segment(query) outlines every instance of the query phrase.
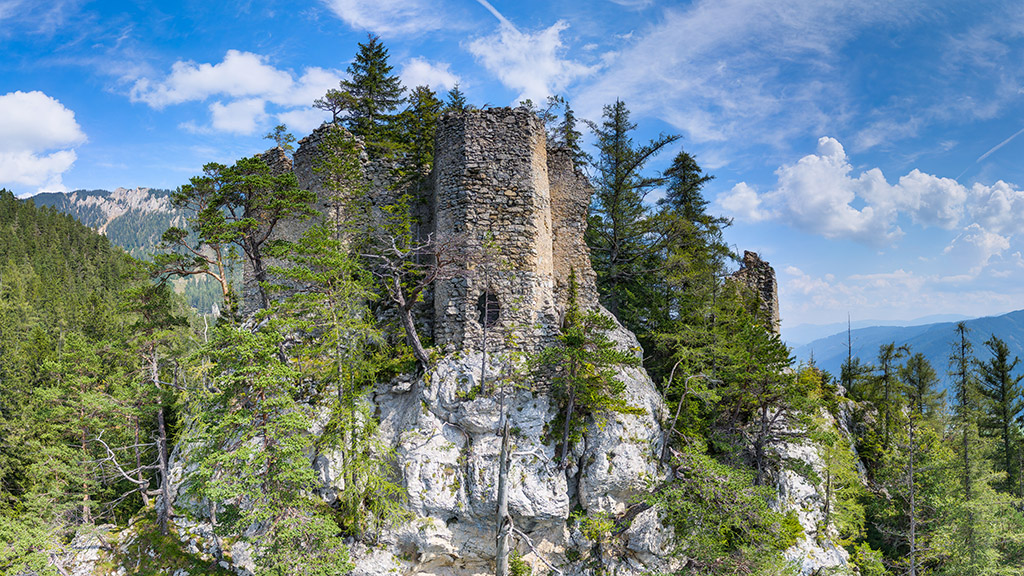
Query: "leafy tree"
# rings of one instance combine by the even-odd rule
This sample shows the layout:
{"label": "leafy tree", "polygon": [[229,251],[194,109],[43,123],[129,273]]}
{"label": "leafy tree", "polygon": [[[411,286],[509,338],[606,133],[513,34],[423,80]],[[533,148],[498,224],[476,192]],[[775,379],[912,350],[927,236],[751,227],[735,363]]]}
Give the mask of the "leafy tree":
{"label": "leafy tree", "polygon": [[313,193],[299,188],[294,174],[290,172],[274,174],[260,157],[242,158],[230,167],[214,163],[204,165],[204,175],[194,177],[172,195],[172,204],[189,212],[188,230],[176,227],[168,229],[163,236],[162,248],[175,251],[158,255],[155,259],[155,274],[162,277],[175,276],[209,275],[220,283],[229,317],[234,310],[234,294],[229,278],[229,267],[239,249],[252,269],[261,308],[267,308],[269,301],[264,286],[268,280],[264,258],[265,245],[273,238],[274,230],[278,223],[288,218],[306,218],[314,212],[310,206],[316,197]]}
{"label": "leafy tree", "polygon": [[977,366],[980,378],[980,391],[985,403],[985,415],[980,423],[981,431],[1000,440],[999,456],[1001,467],[1006,474],[1006,488],[1010,490],[1018,473],[1014,443],[1015,424],[1024,407],[1024,390],[1019,383],[1024,375],[1012,375],[1020,359],[1015,357],[1011,363],[1009,348],[1003,340],[993,335],[984,343],[993,357],[985,361],[980,361]]}
{"label": "leafy tree", "polygon": [[777,564],[782,551],[796,543],[804,534],[795,513],[783,514],[775,510],[770,504],[776,496],[770,487],[756,485],[753,472],[723,464],[698,451],[686,450],[675,454],[673,482],[646,498],[649,503],[657,505],[663,510],[665,522],[674,528],[681,554],[687,556],[689,573],[703,575],[732,574],[752,574]]}
{"label": "leafy tree", "polygon": [[275,142],[276,147],[280,148],[286,152],[290,152],[294,150],[295,136],[287,132],[287,127],[283,124],[279,124],[263,137]]}
{"label": "leafy tree", "polygon": [[756,474],[755,483],[759,485],[765,482],[776,457],[771,448],[783,442],[803,437],[810,423],[809,416],[819,383],[814,377],[796,377],[787,370],[791,363],[789,352],[778,336],[751,320],[744,309],[738,317],[739,321],[735,326],[728,359],[720,371],[722,381],[716,427],[719,438],[737,437],[753,463]]}
{"label": "leafy tree", "polygon": [[[376,415],[366,395],[387,350],[379,350],[383,342],[369,307],[376,298],[373,278],[356,257],[348,252],[337,231],[323,225],[316,225],[307,230],[283,255],[289,266],[272,267],[272,272],[287,283],[281,287],[290,294],[273,308],[275,321],[298,339],[288,350],[305,381],[314,383],[318,389],[333,392],[331,417],[317,443],[317,449],[340,449],[343,485],[338,489],[337,503],[344,526],[351,533],[361,536],[405,517],[399,501],[403,491],[391,478],[391,451],[378,440]],[[323,406],[321,391],[313,399]]]}
{"label": "leafy tree", "polygon": [[556,345],[542,350],[538,359],[539,365],[552,370],[552,393],[559,407],[560,415],[556,425],[561,427],[560,447],[561,467],[568,467],[570,443],[581,437],[587,418],[594,418],[600,422],[611,412],[638,414],[643,413],[641,409],[630,406],[623,397],[625,386],[616,376],[615,368],[625,366],[639,366],[639,359],[630,352],[617,349],[615,343],[604,333],[614,327],[614,322],[599,312],[583,312],[578,305],[578,287],[575,272],[570,271],[568,306]]}
{"label": "leafy tree", "polygon": [[196,360],[202,363],[210,385],[188,390],[191,419],[188,427],[196,471],[186,479],[186,489],[196,497],[225,507],[223,515],[210,514],[215,531],[237,533],[251,529],[262,535],[257,555],[257,574],[346,574],[350,568],[346,549],[332,520],[312,493],[319,483],[307,455],[313,452],[314,439],[308,432],[312,425],[310,409],[297,400],[300,381],[298,372],[279,357],[282,335],[268,327],[256,332],[221,323]]}

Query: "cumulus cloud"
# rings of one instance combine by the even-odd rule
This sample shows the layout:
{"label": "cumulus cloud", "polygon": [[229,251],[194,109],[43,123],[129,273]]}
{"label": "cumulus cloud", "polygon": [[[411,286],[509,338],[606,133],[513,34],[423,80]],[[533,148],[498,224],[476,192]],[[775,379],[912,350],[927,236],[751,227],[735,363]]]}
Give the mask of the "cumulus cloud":
{"label": "cumulus cloud", "polygon": [[967,270],[970,276],[975,276],[990,263],[993,257],[998,256],[1010,248],[1010,242],[1009,238],[983,228],[976,222],[967,227],[944,249],[943,253],[950,257],[950,262],[956,269]]}
{"label": "cumulus cloud", "polygon": [[436,92],[451,90],[461,79],[449,70],[449,63],[432,63],[422,58],[416,57],[406,63],[399,74],[404,85],[410,89],[419,86],[428,86]]}
{"label": "cumulus cloud", "polygon": [[[138,78],[128,93],[132,101],[144,103],[156,109],[188,102],[200,102],[217,97],[209,106],[212,129],[243,134],[255,134],[268,116],[266,109],[270,104],[278,109],[277,117],[289,116],[303,119],[303,128],[319,125],[310,119],[314,113],[323,121],[324,114],[318,111],[308,112],[312,102],[337,85],[342,77],[340,72],[316,67],[305,68],[300,75],[273,67],[265,56],[229,49],[221,63],[200,63],[180,61],[173,64],[170,73],[163,79]],[[288,113],[302,111],[301,116]]]}
{"label": "cumulus cloud", "polygon": [[443,11],[437,9],[436,3],[423,0],[323,0],[324,4],[339,18],[354,29],[367,30],[385,37],[422,33],[442,28],[444,21],[442,17]]}
{"label": "cumulus cloud", "polygon": [[62,176],[71,167],[77,158],[74,147],[85,142],[87,138],[76,120],[74,112],[68,109],[55,99],[39,91],[25,92],[17,91],[0,96],[0,184],[36,187],[40,190],[64,191]]}
{"label": "cumulus cloud", "polygon": [[1001,180],[990,186],[975,184],[971,190],[971,196],[972,204],[971,213],[975,221],[987,229],[1000,234],[1012,234],[1020,230],[1020,224],[1024,219],[1024,192],[1013,185]]}
{"label": "cumulus cloud", "polygon": [[802,230],[829,238],[845,238],[872,245],[884,245],[901,237],[904,233],[897,222],[902,213],[921,225],[952,229],[959,225],[963,217],[969,194],[967,188],[948,178],[941,178],[914,170],[899,179],[897,184],[889,184],[877,167],[853,175],[853,168],[842,144],[833,138],[821,137],[815,154],[806,155],[794,164],[781,166],[776,172],[777,182],[773,190],[760,194],[742,182],[718,199],[719,206],[735,217],[748,220],[781,219]]}
{"label": "cumulus cloud", "polygon": [[569,25],[564,21],[559,21],[547,28],[534,33],[521,31],[497,13],[500,20],[498,31],[494,34],[478,38],[469,43],[468,48],[480,64],[497,77],[506,87],[519,91],[518,100],[531,99],[535,102],[543,102],[547,96],[561,93],[571,82],[592,74],[596,69],[565,58],[561,34]]}

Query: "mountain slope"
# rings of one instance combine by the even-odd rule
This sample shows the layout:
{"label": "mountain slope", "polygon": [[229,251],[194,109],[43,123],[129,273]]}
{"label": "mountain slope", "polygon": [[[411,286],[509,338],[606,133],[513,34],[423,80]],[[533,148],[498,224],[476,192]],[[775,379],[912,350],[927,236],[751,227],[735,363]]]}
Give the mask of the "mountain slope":
{"label": "mountain slope", "polygon": [[170,226],[182,224],[181,212],[170,204],[171,191],[145,188],[126,189],[118,187],[115,191],[97,190],[78,190],[68,193],[43,193],[30,198],[38,206],[47,206],[69,215],[98,232],[107,236],[111,242],[121,247],[138,259],[149,260],[163,232]]}
{"label": "mountain slope", "polygon": [[[944,384],[948,384],[947,370],[949,357],[955,337],[956,322],[943,322],[917,326],[901,327],[876,326],[851,330],[852,355],[870,363],[876,360],[879,346],[892,342],[898,345],[908,344],[912,353],[923,353],[939,374]],[[1009,347],[1012,355],[1024,357],[1024,309],[999,316],[978,318],[964,321],[970,331],[969,337],[974,346],[975,356],[987,359],[988,355],[984,342],[994,334],[1005,341]],[[813,358],[816,365],[837,376],[847,356],[847,332],[843,332],[794,348],[793,352],[799,361],[806,362]]]}

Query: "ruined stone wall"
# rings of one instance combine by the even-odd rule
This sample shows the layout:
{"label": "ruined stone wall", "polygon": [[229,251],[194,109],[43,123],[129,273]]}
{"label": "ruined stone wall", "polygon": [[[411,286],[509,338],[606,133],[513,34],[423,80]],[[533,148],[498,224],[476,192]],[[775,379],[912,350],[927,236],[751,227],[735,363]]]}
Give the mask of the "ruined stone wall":
{"label": "ruined stone wall", "polygon": [[529,335],[542,337],[554,327],[552,227],[551,200],[548,176],[545,132],[539,119],[527,109],[500,108],[445,115],[439,123],[436,144],[434,176],[435,200],[435,232],[438,238],[457,237],[463,241],[468,271],[466,275],[442,281],[435,289],[435,343],[458,348],[475,346],[483,335],[480,305],[485,293],[497,300],[500,311],[493,333],[498,334],[519,327],[540,328],[527,331]]}
{"label": "ruined stone wall", "polygon": [[547,150],[547,162],[551,199],[551,217],[553,229],[553,266],[556,300],[559,307],[565,307],[567,299],[568,280],[571,271],[575,272],[579,288],[579,304],[585,308],[595,307],[598,302],[595,273],[591,266],[590,251],[584,238],[593,189],[585,175],[575,169],[569,149],[555,148]]}
{"label": "ruined stone wall", "polygon": [[766,320],[770,321],[773,333],[780,334],[781,329],[778,299],[778,292],[775,271],[769,263],[761,259],[758,254],[750,251],[744,251],[743,265],[732,277],[741,282],[753,291],[760,301],[760,310]]}

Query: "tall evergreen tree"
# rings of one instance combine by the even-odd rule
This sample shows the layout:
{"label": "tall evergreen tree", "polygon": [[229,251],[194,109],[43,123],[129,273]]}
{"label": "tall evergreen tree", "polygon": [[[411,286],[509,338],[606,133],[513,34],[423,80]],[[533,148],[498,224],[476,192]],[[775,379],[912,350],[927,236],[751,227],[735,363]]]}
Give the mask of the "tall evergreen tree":
{"label": "tall evergreen tree", "polygon": [[378,36],[369,35],[366,43],[359,43],[359,50],[347,70],[350,77],[341,81],[341,90],[346,100],[346,126],[355,135],[363,138],[371,156],[387,155],[392,145],[389,133],[394,112],[404,101],[404,88],[399,77],[393,73],[393,67],[388,62],[389,52]]}
{"label": "tall evergreen tree", "polygon": [[407,176],[417,179],[425,178],[429,173],[433,165],[435,139],[437,123],[444,105],[428,86],[417,86],[410,94],[408,107],[399,114],[395,122],[397,132],[396,137],[403,153],[403,163]]}
{"label": "tall evergreen tree", "polygon": [[980,378],[980,391],[985,403],[985,417],[980,421],[982,431],[1000,440],[999,454],[1002,469],[1006,474],[1006,487],[1008,491],[1012,489],[1019,473],[1014,441],[1018,417],[1024,409],[1024,391],[1020,383],[1024,375],[1013,375],[1020,359],[1015,357],[1011,363],[1009,348],[1003,340],[993,335],[984,343],[993,357],[977,364]]}
{"label": "tall evergreen tree", "polygon": [[559,406],[560,449],[561,467],[568,467],[570,443],[581,436],[588,418],[593,418],[600,422],[611,412],[638,413],[643,410],[628,405],[623,395],[626,386],[616,376],[614,369],[620,366],[637,366],[640,362],[635,355],[617,348],[615,343],[605,333],[613,327],[613,321],[599,312],[584,312],[579,308],[575,273],[570,271],[568,307],[557,344],[544,350],[537,361],[542,366],[554,370],[552,380],[553,393]]}
{"label": "tall evergreen tree", "polygon": [[467,103],[465,95],[461,90],[458,82],[448,91],[444,106],[444,111],[463,112],[472,107],[470,107]]}
{"label": "tall evergreen tree", "polygon": [[944,412],[945,402],[945,391],[938,389],[939,381],[937,373],[923,354],[915,353],[908,358],[904,365],[899,368],[899,376],[905,386],[911,411],[922,419],[933,420]]}
{"label": "tall evergreen tree", "polygon": [[594,166],[596,173],[594,178],[595,192],[588,229],[586,235],[603,303],[614,315],[636,332],[644,319],[641,311],[653,266],[652,259],[656,259],[664,246],[651,241],[658,238],[658,230],[645,201],[648,193],[666,181],[662,175],[646,175],[643,170],[649,161],[680,137],[662,135],[644,145],[635,145],[631,135],[636,127],[624,102],[617,101],[605,107],[602,124],[588,123],[596,137],[597,154]]}

